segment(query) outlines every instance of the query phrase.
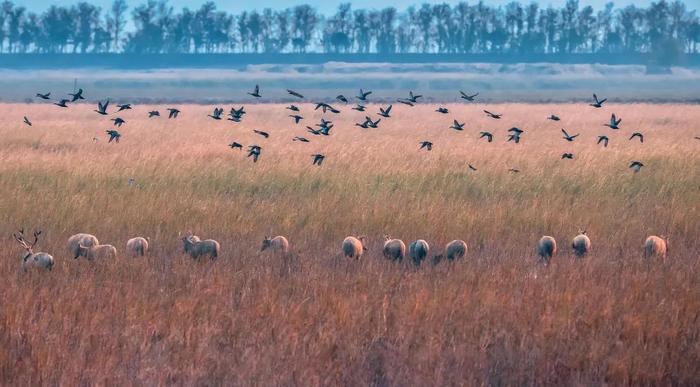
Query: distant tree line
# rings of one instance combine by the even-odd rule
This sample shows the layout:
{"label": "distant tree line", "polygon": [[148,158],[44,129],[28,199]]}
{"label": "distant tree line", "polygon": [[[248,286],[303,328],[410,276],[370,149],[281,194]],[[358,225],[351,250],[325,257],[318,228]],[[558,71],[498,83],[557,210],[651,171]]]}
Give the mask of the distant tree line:
{"label": "distant tree line", "polygon": [[356,53],[508,53],[512,54],[591,53],[649,53],[658,52],[695,53],[700,39],[700,25],[695,10],[689,10],[683,2],[661,0],[643,8],[632,5],[616,9],[611,2],[598,12],[589,6],[580,7],[577,0],[568,0],[562,8],[540,8],[537,3],[524,4],[512,2],[502,7],[487,6],[481,2],[471,5],[465,2],[452,6],[446,4],[414,6],[401,13],[392,7],[379,10],[352,9],[351,4],[341,4],[334,15],[322,15],[307,4],[279,10],[245,11],[235,15],[218,10],[214,2],[207,2],[197,9],[185,8],[178,12],[164,0],[151,0],[130,10],[124,0],[115,0],[107,11],[83,1],[69,7],[54,5],[38,15],[8,1],[0,3],[0,53],[284,53],[293,52]]}

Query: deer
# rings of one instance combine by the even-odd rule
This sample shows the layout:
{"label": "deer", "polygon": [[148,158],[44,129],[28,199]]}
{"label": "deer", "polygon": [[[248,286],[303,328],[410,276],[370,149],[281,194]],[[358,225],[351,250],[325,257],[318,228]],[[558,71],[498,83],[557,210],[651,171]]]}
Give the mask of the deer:
{"label": "deer", "polygon": [[34,253],[33,248],[37,244],[42,231],[34,231],[34,240],[31,244],[24,238],[24,229],[20,229],[18,234],[13,234],[13,236],[18,243],[26,250],[23,259],[22,266],[25,271],[32,266],[45,268],[46,269],[51,270],[54,265],[54,258],[50,254],[43,252]]}

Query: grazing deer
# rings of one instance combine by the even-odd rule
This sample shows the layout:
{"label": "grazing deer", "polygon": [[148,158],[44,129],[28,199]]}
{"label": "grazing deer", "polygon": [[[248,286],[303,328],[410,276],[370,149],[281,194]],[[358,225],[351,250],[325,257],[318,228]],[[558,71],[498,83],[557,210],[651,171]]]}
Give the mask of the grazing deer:
{"label": "grazing deer", "polygon": [[13,234],[13,236],[17,241],[25,250],[26,252],[23,258],[22,265],[25,271],[29,267],[33,266],[45,268],[51,270],[54,264],[54,259],[50,254],[42,252],[36,253],[33,252],[33,248],[38,242],[39,237],[42,231],[34,231],[34,240],[31,244],[25,239],[23,234],[24,230],[20,229],[18,234]]}

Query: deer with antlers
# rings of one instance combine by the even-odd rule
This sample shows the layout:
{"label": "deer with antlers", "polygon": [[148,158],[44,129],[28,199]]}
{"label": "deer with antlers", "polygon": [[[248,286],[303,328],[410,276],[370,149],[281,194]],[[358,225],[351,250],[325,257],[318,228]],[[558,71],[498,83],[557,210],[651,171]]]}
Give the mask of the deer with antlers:
{"label": "deer with antlers", "polygon": [[26,240],[23,234],[24,230],[20,229],[18,234],[12,234],[16,241],[25,249],[22,265],[25,270],[29,267],[35,266],[45,268],[51,270],[54,264],[54,259],[50,254],[43,252],[34,253],[33,248],[38,242],[39,237],[42,231],[34,231],[34,240],[31,244]]}

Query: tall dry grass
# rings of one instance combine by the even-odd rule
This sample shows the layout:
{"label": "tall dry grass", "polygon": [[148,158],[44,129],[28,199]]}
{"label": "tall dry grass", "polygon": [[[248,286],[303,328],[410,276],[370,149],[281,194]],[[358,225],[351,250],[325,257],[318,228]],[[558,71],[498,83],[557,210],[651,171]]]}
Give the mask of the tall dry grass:
{"label": "tall dry grass", "polygon": [[[104,132],[111,123],[82,104],[63,110],[53,106],[11,105],[0,106],[0,233],[7,236],[0,257],[0,274],[6,281],[0,296],[0,384],[125,384],[386,385],[699,384],[700,376],[700,273],[697,262],[700,246],[700,140],[700,108],[694,105],[613,105],[598,110],[578,105],[494,105],[487,109],[505,113],[499,122],[483,116],[481,105],[449,105],[451,115],[434,114],[435,106],[395,107],[394,118],[383,120],[378,130],[354,127],[365,115],[345,108],[329,138],[309,136],[311,144],[290,142],[293,135],[304,135],[304,125],[293,125],[282,105],[247,105],[249,113],[241,124],[209,120],[209,106],[183,106],[180,120],[146,119],[147,105],[120,115],[127,121],[120,144],[107,144]],[[381,236],[387,233],[407,241],[425,238],[436,254],[448,240],[459,238],[471,245],[468,258],[454,264],[416,269],[381,259]],[[119,258],[116,262],[73,261],[64,246],[68,235],[87,231],[122,250],[128,237],[151,236],[152,250],[146,259]],[[39,249],[52,253],[58,262],[52,273],[20,271],[20,249],[8,236],[21,226],[45,230]],[[217,262],[194,262],[183,254],[177,233],[189,230],[222,243],[222,255]],[[648,234],[671,235],[669,262],[643,261],[641,244]],[[340,242],[349,234],[369,235],[369,253],[358,263],[340,258]],[[533,248],[542,234],[552,234],[560,243],[560,253],[549,267],[537,266]],[[293,255],[286,258],[259,253],[263,235],[288,235]],[[591,256],[574,263],[568,245],[578,229],[586,229],[594,244]],[[264,146],[257,165],[226,146],[231,140]],[[520,145],[505,142],[505,131],[513,125],[527,130]],[[624,119],[620,132],[601,127],[613,110]],[[305,125],[317,122],[321,115],[304,104]],[[477,139],[479,130],[492,130],[497,138],[491,145]],[[606,133],[612,138],[607,150],[595,145],[596,135]],[[468,122],[465,132],[447,130],[453,118]],[[582,135],[572,144],[561,139],[560,128]],[[311,166],[311,155],[318,152],[328,155],[321,168]],[[637,175],[627,168],[630,160],[641,160],[647,166]],[[631,131],[644,131],[645,144],[627,141]],[[417,151],[422,139],[436,143],[432,152]],[[271,132],[270,140],[252,134],[252,128]],[[551,112],[563,116],[560,123],[544,120]],[[575,160],[559,160],[565,150],[575,153]],[[35,124],[30,128],[20,123],[26,113]],[[134,178],[141,188],[130,186],[127,179]]]}

